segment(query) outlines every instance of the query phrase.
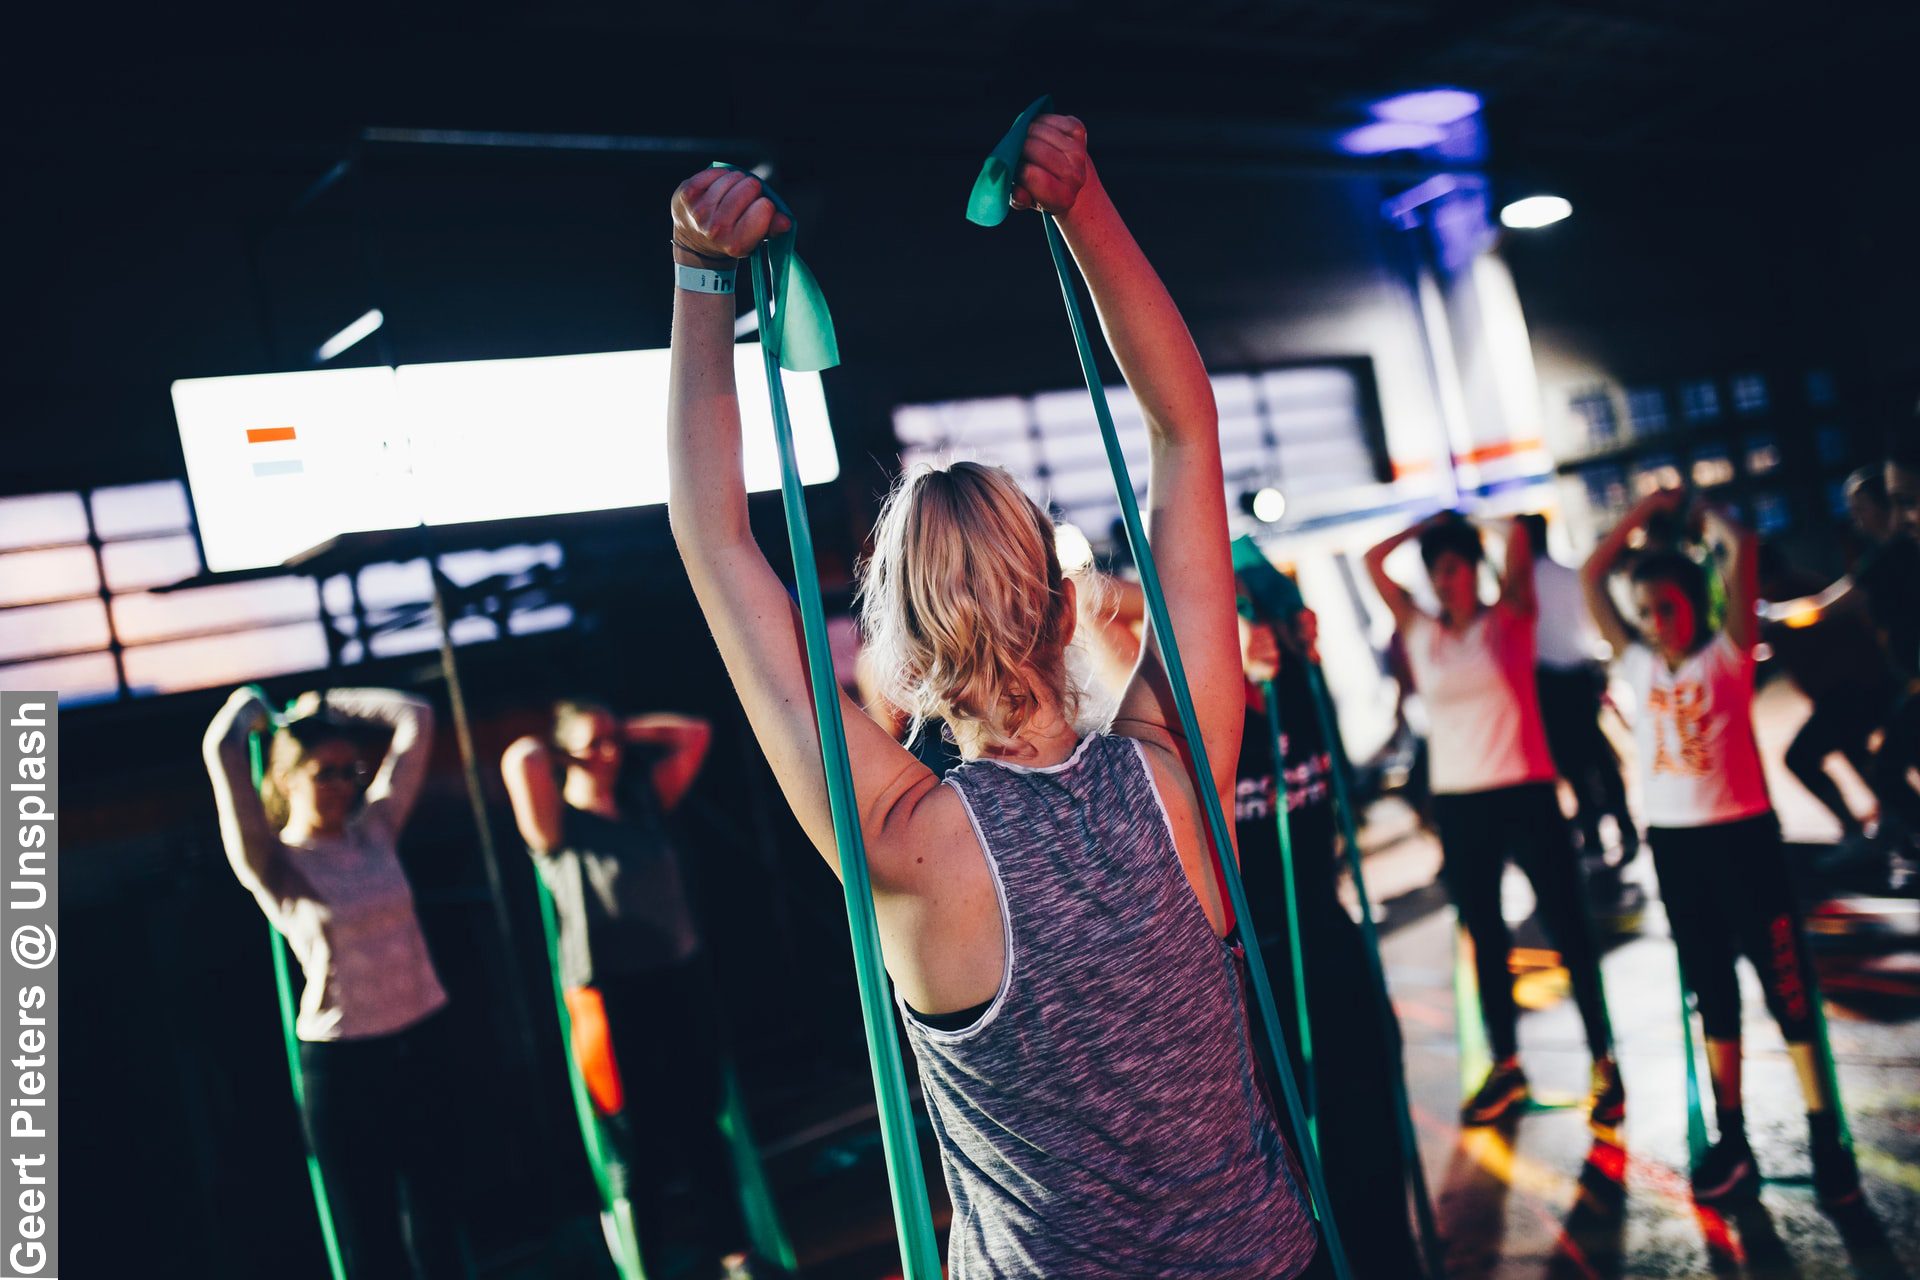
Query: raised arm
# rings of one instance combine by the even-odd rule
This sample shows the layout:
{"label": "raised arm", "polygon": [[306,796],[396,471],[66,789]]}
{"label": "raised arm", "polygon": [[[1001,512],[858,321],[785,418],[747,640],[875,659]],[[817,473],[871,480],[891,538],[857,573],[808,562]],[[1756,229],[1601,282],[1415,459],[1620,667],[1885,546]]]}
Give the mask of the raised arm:
{"label": "raised arm", "polygon": [[649,713],[630,717],[624,727],[628,742],[660,748],[665,753],[653,766],[651,780],[663,808],[668,811],[677,808],[697,777],[707,755],[712,739],[711,725],[701,718],[670,713]]}
{"label": "raised arm", "polygon": [[270,711],[248,687],[236,690],[222,707],[203,737],[203,757],[213,788],[223,845],[232,869],[244,887],[256,894],[278,894],[282,849],[278,834],[270,823],[252,777],[249,737],[252,732],[265,731],[270,723]]}
{"label": "raised arm", "polygon": [[1717,505],[1702,504],[1703,531],[1707,540],[1718,548],[1723,557],[1722,571],[1727,593],[1725,626],[1729,639],[1743,650],[1751,650],[1757,642],[1759,629],[1756,609],[1758,598],[1757,574],[1758,536],[1741,524],[1725,509]]}
{"label": "raised arm", "polygon": [[396,840],[423,786],[432,746],[434,720],[432,706],[417,696],[391,690],[368,688],[328,689],[324,705],[333,713],[385,727],[391,731],[391,743],[364,796],[366,818],[381,823]]}
{"label": "raised arm", "polygon": [[[1148,534],[1216,786],[1231,788],[1243,718],[1238,637],[1216,408],[1210,379],[1172,298],[1124,223],[1088,157],[1085,127],[1071,116],[1041,115],[1030,126],[1013,195],[1015,207],[1040,209],[1055,220],[1088,285],[1108,345],[1141,407],[1149,434]],[[1140,662],[1128,683],[1114,724],[1178,737],[1180,722],[1157,639],[1149,623]]]}
{"label": "raised arm", "polygon": [[1389,575],[1385,566],[1386,560],[1403,544],[1416,538],[1438,518],[1432,516],[1396,533],[1370,548],[1363,559],[1372,583],[1394,617],[1396,628],[1405,634],[1421,612],[1407,589]]}
{"label": "raised arm", "polygon": [[1537,599],[1535,589],[1534,556],[1531,538],[1523,521],[1517,517],[1507,524],[1505,536],[1505,553],[1498,606],[1517,616],[1532,619],[1537,613]]}
{"label": "raised arm", "polygon": [[1684,497],[1684,490],[1654,490],[1635,504],[1600,542],[1581,569],[1583,593],[1591,617],[1613,656],[1618,657],[1635,641],[1636,632],[1620,612],[1610,590],[1609,581],[1635,530],[1643,528],[1655,515],[1675,511]]}
{"label": "raised arm", "polygon": [[[671,525],[690,580],[753,730],[794,813],[814,844],[836,873],[840,872],[798,613],[750,531],[742,468],[741,426],[733,363],[733,296],[675,289],[668,421]],[[925,871],[902,836],[923,800],[939,786],[935,776],[844,695],[840,695],[860,819],[877,892],[914,892]],[[688,265],[720,266],[746,255],[784,223],[751,174],[708,169],[680,186],[673,199],[676,260]]]}
{"label": "raised arm", "polygon": [[550,747],[538,737],[527,735],[515,740],[502,755],[501,769],[517,828],[532,853],[539,855],[551,853],[561,845],[563,826],[563,800],[556,774],[556,764]]}

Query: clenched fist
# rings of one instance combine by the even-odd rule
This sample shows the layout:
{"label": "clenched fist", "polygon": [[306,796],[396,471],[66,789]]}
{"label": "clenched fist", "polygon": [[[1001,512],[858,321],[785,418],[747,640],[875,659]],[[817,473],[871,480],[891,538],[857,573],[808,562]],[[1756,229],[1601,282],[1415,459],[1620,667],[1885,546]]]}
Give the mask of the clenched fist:
{"label": "clenched fist", "polygon": [[673,195],[671,205],[674,241],[682,247],[704,257],[737,259],[748,256],[763,240],[788,230],[792,221],[778,211],[770,198],[765,195],[760,180],[748,172],[711,167],[682,182]]}
{"label": "clenched fist", "polygon": [[1031,120],[1009,202],[1016,209],[1036,209],[1058,215],[1071,210],[1086,184],[1095,178],[1087,150],[1087,130],[1081,121],[1071,116],[1042,113]]}

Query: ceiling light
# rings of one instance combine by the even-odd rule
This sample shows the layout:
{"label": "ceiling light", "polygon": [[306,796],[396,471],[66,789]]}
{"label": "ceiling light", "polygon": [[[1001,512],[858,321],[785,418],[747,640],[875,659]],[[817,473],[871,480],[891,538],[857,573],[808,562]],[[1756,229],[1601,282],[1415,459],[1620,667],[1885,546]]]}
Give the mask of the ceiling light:
{"label": "ceiling light", "polygon": [[1551,195],[1535,195],[1511,202],[1501,210],[1500,220],[1507,228],[1528,229],[1543,227],[1567,218],[1572,212],[1571,203],[1563,197]]}
{"label": "ceiling light", "polygon": [[1476,114],[1483,105],[1478,95],[1465,90],[1446,88],[1437,88],[1406,93],[1375,102],[1370,109],[1377,120],[1432,125],[1452,124]]}
{"label": "ceiling light", "polygon": [[384,323],[383,313],[377,309],[371,309],[323,343],[316,352],[316,363],[325,363],[349,349],[379,329]]}

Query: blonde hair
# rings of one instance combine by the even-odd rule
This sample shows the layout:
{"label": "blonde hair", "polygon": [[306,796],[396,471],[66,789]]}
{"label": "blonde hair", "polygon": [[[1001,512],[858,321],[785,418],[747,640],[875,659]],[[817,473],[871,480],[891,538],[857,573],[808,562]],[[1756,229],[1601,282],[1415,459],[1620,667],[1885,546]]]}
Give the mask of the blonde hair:
{"label": "blonde hair", "polygon": [[876,524],[873,552],[861,569],[860,608],[864,637],[887,699],[910,716],[910,737],[928,718],[944,719],[964,749],[1011,749],[1026,726],[1051,702],[1069,722],[1079,711],[1080,691],[1067,669],[1066,646],[1074,625],[1050,519],[1003,468],[959,461],[943,468],[921,464],[904,475],[887,499]]}

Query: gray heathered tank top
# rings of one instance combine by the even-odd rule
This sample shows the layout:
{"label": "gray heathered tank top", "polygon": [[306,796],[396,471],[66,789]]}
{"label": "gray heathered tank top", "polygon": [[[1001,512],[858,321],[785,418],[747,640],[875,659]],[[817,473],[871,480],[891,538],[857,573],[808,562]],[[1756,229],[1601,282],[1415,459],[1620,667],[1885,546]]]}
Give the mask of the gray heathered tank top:
{"label": "gray heathered tank top", "polygon": [[951,1280],[1027,1277],[1285,1280],[1304,1269],[1316,1249],[1315,1228],[1291,1175],[1289,1155],[1259,1085],[1247,1035],[1238,965],[1231,950],[1216,937],[1182,869],[1164,807],[1138,742],[1095,734],[1059,766],[1034,770],[982,760],[965,764],[946,777],[962,798],[996,881],[1010,958],[1001,990],[975,1024],[956,1032],[933,1029],[903,1010],[940,1146],[954,1213],[948,1250]]}

